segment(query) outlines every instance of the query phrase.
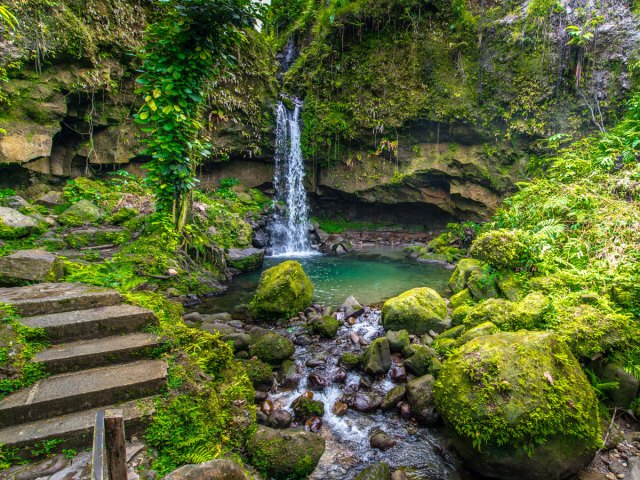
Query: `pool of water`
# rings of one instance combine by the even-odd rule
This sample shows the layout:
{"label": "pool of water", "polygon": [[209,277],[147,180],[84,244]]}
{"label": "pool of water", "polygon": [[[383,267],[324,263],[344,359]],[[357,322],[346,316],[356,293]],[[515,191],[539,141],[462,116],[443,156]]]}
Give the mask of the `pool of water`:
{"label": "pool of water", "polygon": [[[338,306],[351,294],[362,304],[376,304],[412,288],[421,287],[431,287],[443,295],[448,295],[447,283],[451,273],[451,267],[443,264],[422,264],[407,258],[402,248],[385,247],[358,251],[341,256],[332,256],[318,255],[296,258],[302,265],[315,287],[314,300],[324,305]],[[257,286],[261,271],[256,271],[235,277],[226,293],[223,296],[208,298],[198,310],[213,313],[233,310],[239,305],[249,303]],[[284,257],[272,257],[265,260],[264,270],[289,259]]]}

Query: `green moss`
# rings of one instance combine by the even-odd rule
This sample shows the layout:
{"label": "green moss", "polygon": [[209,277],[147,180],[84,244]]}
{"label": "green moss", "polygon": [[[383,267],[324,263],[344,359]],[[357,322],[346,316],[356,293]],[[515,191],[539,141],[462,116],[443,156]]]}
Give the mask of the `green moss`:
{"label": "green moss", "polygon": [[[517,332],[478,337],[457,350],[445,363],[435,389],[437,409],[456,433],[458,446],[467,459],[473,449],[478,458],[473,464],[499,464],[504,460],[506,465],[531,465],[533,469],[541,461],[562,468],[562,462],[572,462],[593,454],[600,444],[600,436],[597,400],[592,389],[568,347],[553,334],[537,332]],[[536,456],[546,454],[551,446],[561,446],[560,450],[547,458]]]}
{"label": "green moss", "polygon": [[473,243],[470,250],[471,255],[487,263],[496,269],[510,269],[512,270],[525,267],[533,262],[533,253],[531,252],[532,240],[530,235],[525,231],[516,229],[512,230],[501,229],[499,230],[491,230],[480,235]]}
{"label": "green moss", "polygon": [[349,352],[344,352],[340,359],[340,363],[344,366],[350,369],[358,366],[361,362],[361,356],[357,354]]}
{"label": "green moss", "polygon": [[453,295],[450,299],[449,306],[454,310],[459,307],[465,305],[470,305],[474,303],[473,298],[469,289],[465,289]]}
{"label": "green moss", "polygon": [[471,274],[475,271],[482,270],[484,264],[480,261],[475,259],[465,258],[459,261],[448,283],[451,290],[456,294],[464,290],[467,286],[467,282]]}
{"label": "green moss", "polygon": [[256,356],[261,360],[267,363],[274,364],[282,363],[282,361],[292,356],[295,351],[295,348],[292,342],[287,338],[281,335],[274,333],[267,333],[259,338],[250,348],[251,354]]}
{"label": "green moss", "polygon": [[311,304],[313,296],[313,286],[298,261],[287,261],[265,270],[262,274],[254,297],[250,305],[250,312],[255,317],[269,320],[291,316],[303,310]]}
{"label": "green moss", "polygon": [[332,316],[324,316],[315,321],[311,324],[311,328],[314,333],[319,335],[325,338],[334,338],[340,326],[340,322]]}
{"label": "green moss", "polygon": [[266,387],[270,387],[273,383],[273,368],[268,364],[256,359],[251,359],[243,362],[247,375],[253,386],[257,388],[261,386]]}
{"label": "green moss", "polygon": [[410,290],[385,302],[382,308],[382,322],[385,330],[406,330],[410,333],[421,335],[433,330],[439,332],[445,330],[447,310],[446,304],[439,294],[432,289],[424,287]]}

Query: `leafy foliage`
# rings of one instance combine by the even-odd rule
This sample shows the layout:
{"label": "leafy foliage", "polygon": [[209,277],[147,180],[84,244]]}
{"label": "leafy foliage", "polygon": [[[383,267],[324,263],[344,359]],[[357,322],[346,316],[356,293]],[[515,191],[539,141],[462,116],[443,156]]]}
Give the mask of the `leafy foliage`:
{"label": "leafy foliage", "polygon": [[165,7],[162,18],[148,28],[145,47],[140,54],[143,63],[138,81],[139,91],[145,102],[135,117],[145,133],[146,153],[149,157],[147,181],[153,186],[159,212],[171,214],[180,231],[186,225],[192,190],[196,185],[195,170],[202,158],[208,155],[208,146],[200,140],[199,133],[202,127],[200,116],[205,96],[205,85],[208,80],[216,78],[223,67],[232,66],[236,60],[230,51],[246,38],[243,30],[252,27],[260,11],[258,4],[250,0],[225,0],[214,2],[203,0],[161,0]]}

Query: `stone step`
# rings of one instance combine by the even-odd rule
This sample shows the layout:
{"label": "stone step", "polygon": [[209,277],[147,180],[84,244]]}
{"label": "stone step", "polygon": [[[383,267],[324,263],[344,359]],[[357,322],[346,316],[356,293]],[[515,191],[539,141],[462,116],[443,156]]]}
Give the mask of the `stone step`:
{"label": "stone step", "polygon": [[54,374],[82,370],[117,363],[130,362],[150,355],[153,349],[159,347],[162,343],[158,336],[150,333],[135,333],[127,335],[112,336],[57,345],[36,354],[34,361],[43,363],[47,372]]}
{"label": "stone step", "polygon": [[23,316],[31,316],[64,312],[116,305],[122,302],[122,298],[119,293],[112,289],[77,283],[45,283],[22,287],[4,288],[0,289],[0,303],[7,303],[14,306],[19,314]]}
{"label": "stone step", "polygon": [[166,364],[160,360],[143,360],[135,362],[58,375],[44,379],[29,387],[9,395],[0,401],[0,428],[7,427],[40,420],[155,394],[165,385],[167,372]]}
{"label": "stone step", "polygon": [[152,311],[140,307],[129,305],[116,305],[103,307],[22,318],[21,322],[29,327],[46,329],[47,339],[53,343],[58,343],[70,340],[77,340],[97,338],[138,331],[144,327],[158,322]]}
{"label": "stone step", "polygon": [[7,448],[25,450],[28,456],[29,448],[36,443],[54,439],[63,441],[57,446],[57,450],[68,449],[78,449],[91,446],[96,414],[99,410],[107,408],[118,408],[123,410],[125,423],[125,432],[128,438],[141,434],[146,423],[155,410],[154,405],[155,397],[148,397],[114,405],[85,410],[42,420],[9,427],[0,430],[0,444]]}

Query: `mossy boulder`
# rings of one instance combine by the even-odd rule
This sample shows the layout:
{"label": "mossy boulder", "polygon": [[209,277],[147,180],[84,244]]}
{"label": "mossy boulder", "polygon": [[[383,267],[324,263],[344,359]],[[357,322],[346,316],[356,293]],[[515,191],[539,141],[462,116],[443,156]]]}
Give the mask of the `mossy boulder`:
{"label": "mossy boulder", "polygon": [[483,269],[484,265],[480,260],[469,258],[464,258],[458,262],[454,271],[449,280],[449,288],[455,293],[459,293],[467,287],[467,282],[472,272]]}
{"label": "mossy boulder", "polygon": [[531,260],[532,255],[530,249],[531,241],[530,234],[525,231],[517,229],[512,230],[502,229],[497,229],[481,234],[473,243],[470,250],[470,254],[497,269],[514,269],[526,266]]}
{"label": "mossy boulder", "polygon": [[308,477],[315,469],[325,449],[325,440],[317,434],[299,429],[278,430],[260,426],[247,444],[247,449],[253,465],[264,475],[277,480],[300,480]]}
{"label": "mossy boulder", "polygon": [[340,359],[340,364],[348,369],[352,369],[355,368],[361,364],[362,359],[361,355],[356,354],[351,352],[344,352]]}
{"label": "mossy boulder", "polygon": [[303,394],[295,399],[292,403],[291,407],[295,414],[296,418],[303,421],[313,416],[321,417],[324,415],[325,409],[324,403],[318,400],[314,400]]}
{"label": "mossy boulder", "polygon": [[279,364],[293,355],[295,351],[295,346],[287,337],[274,333],[269,333],[257,339],[256,342],[251,345],[250,352],[262,361],[271,364]]}
{"label": "mossy boulder", "polygon": [[467,282],[467,288],[475,300],[480,300],[497,297],[497,292],[493,277],[483,270],[475,270],[470,273]]}
{"label": "mossy boulder", "polygon": [[462,345],[478,337],[485,335],[491,335],[499,331],[498,327],[490,322],[486,322],[471,328],[458,338],[456,342],[456,346]]}
{"label": "mossy boulder", "polygon": [[417,376],[425,375],[428,373],[432,373],[432,367],[433,361],[436,356],[436,351],[432,348],[421,345],[412,345],[404,350],[408,357],[404,361],[405,367],[413,374]]}
{"label": "mossy boulder", "polygon": [[391,480],[391,472],[389,464],[382,462],[365,467],[360,473],[354,477],[354,480]]}
{"label": "mossy boulder", "polygon": [[382,337],[374,340],[368,348],[365,351],[362,358],[362,366],[365,373],[372,375],[379,375],[387,373],[392,365],[389,343],[386,337]]}
{"label": "mossy boulder", "polygon": [[311,304],[313,297],[313,285],[304,271],[300,263],[295,261],[286,261],[278,265],[265,270],[262,274],[254,297],[250,304],[250,314],[257,318],[271,320],[291,316],[298,312],[302,311]]}
{"label": "mossy boulder", "polygon": [[227,265],[239,271],[246,272],[260,269],[264,262],[265,250],[256,248],[230,248],[227,254]]}
{"label": "mossy boulder", "polygon": [[471,305],[461,305],[454,310],[451,315],[451,326],[458,326],[463,324],[469,312],[473,310],[474,307]]}
{"label": "mossy boulder", "polygon": [[449,303],[450,308],[455,309],[463,305],[470,305],[474,303],[474,301],[470,291],[467,287],[459,292],[451,296]]}
{"label": "mossy boulder", "polygon": [[405,330],[394,331],[390,330],[386,334],[387,339],[389,343],[390,351],[394,353],[402,352],[410,343],[409,333]]}
{"label": "mossy boulder", "polygon": [[264,390],[270,389],[273,383],[273,371],[272,366],[256,359],[250,359],[242,362],[245,368],[248,377],[255,389]]}
{"label": "mossy boulder", "polygon": [[62,258],[48,252],[40,250],[20,250],[12,254],[0,258],[0,285],[7,286],[17,286],[35,283],[59,281],[64,275],[64,263]]}
{"label": "mossy boulder", "polygon": [[545,295],[540,292],[532,292],[515,304],[515,308],[514,313],[515,317],[510,327],[513,331],[519,328],[532,329],[536,329],[540,327],[544,320],[545,315],[548,311],[550,306],[550,301]]}
{"label": "mossy boulder", "polygon": [[332,316],[328,315],[329,316],[324,316],[314,321],[311,325],[311,329],[313,333],[325,338],[333,338],[335,337],[340,326],[340,324],[338,320]]}
{"label": "mossy boulder", "polygon": [[407,330],[410,334],[422,335],[432,330],[438,333],[448,328],[446,303],[436,291],[430,288],[423,287],[410,290],[385,302],[382,309],[382,322],[385,330]]}
{"label": "mossy boulder", "polygon": [[600,424],[598,414],[598,404],[594,391],[565,342],[552,332],[504,332],[476,338],[454,351],[445,364],[435,387],[435,399],[438,411],[450,428],[454,445],[466,463],[480,474],[494,478],[519,478],[524,480],[563,479],[578,472],[590,463],[600,443]]}
{"label": "mossy boulder", "polygon": [[501,295],[513,302],[517,302],[522,298],[523,281],[517,274],[508,271],[506,272],[502,272],[495,278],[495,283]]}
{"label": "mossy boulder", "polygon": [[452,349],[456,346],[456,339],[450,338],[438,338],[434,341],[433,346],[439,354],[444,355],[448,353]]}
{"label": "mossy boulder", "polygon": [[515,308],[515,304],[507,300],[506,299],[489,299],[473,307],[467,314],[463,322],[467,328],[471,328],[486,322],[491,322],[497,326],[508,325],[511,321]]}
{"label": "mossy boulder", "polygon": [[41,224],[35,219],[24,214],[12,208],[0,207],[0,239],[12,239],[21,238],[43,230]]}
{"label": "mossy boulder", "polygon": [[463,325],[459,325],[452,327],[443,332],[439,335],[438,335],[437,339],[450,338],[455,339],[461,336],[465,331],[465,326]]}
{"label": "mossy boulder", "polygon": [[191,464],[185,465],[163,477],[164,480],[251,480],[251,477],[244,470],[243,466],[230,460],[220,459],[216,459],[200,464]]}
{"label": "mossy boulder", "polygon": [[88,200],[82,199],[71,206],[58,216],[58,221],[64,225],[69,226],[79,226],[96,223],[104,216],[104,212],[97,206]]}

